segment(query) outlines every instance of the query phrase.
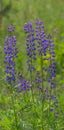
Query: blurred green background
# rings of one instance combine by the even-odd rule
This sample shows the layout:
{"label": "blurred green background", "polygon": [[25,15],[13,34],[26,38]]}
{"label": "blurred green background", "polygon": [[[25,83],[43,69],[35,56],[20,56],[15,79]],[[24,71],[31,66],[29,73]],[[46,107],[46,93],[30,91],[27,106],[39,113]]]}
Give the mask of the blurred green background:
{"label": "blurred green background", "polygon": [[60,79],[60,84],[64,85],[63,75],[64,77],[64,0],[0,0],[0,86],[2,86],[2,83],[5,82],[5,78],[4,67],[5,69],[4,60],[5,57],[4,52],[4,48],[3,50],[4,44],[4,40],[6,35],[8,35],[7,29],[8,25],[12,24],[15,25],[15,34],[17,37],[17,42],[18,52],[17,64],[16,66],[19,71],[23,71],[27,76],[26,65],[26,59],[25,42],[26,42],[25,39],[26,38],[24,32],[23,27],[24,29],[24,24],[29,21],[31,21],[33,24],[34,25],[36,18],[38,18],[42,20],[44,24],[45,28],[46,34],[50,33],[53,37],[55,44],[56,62],[57,77],[58,81],[58,83]]}

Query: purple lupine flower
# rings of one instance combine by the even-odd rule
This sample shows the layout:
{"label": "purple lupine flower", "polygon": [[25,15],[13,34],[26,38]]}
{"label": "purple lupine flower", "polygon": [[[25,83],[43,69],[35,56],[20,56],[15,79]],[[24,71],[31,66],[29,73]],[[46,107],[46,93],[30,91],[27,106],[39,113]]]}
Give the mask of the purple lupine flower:
{"label": "purple lupine flower", "polygon": [[[51,102],[53,99],[53,110],[55,110],[55,112],[58,107],[58,99],[57,101],[55,91],[56,85],[55,85],[56,71],[55,58],[54,45],[54,41],[52,39],[51,35],[48,35],[49,46],[50,60],[50,64],[48,70],[49,75],[50,73],[49,77],[50,76],[48,79],[48,81],[50,84],[50,96]],[[51,105],[51,107],[52,107],[52,106]],[[51,109],[51,108],[50,107],[50,109]]]}
{"label": "purple lupine flower", "polygon": [[33,32],[32,25],[32,24],[33,23],[29,22],[24,25],[24,29],[25,33],[28,33]]}
{"label": "purple lupine flower", "polygon": [[50,59],[50,64],[48,69],[48,73],[50,73],[50,79],[49,77],[48,81],[50,84],[50,88],[55,88],[55,83],[56,71],[55,58],[54,45],[54,41],[53,41],[51,36],[49,34],[48,39],[49,43],[49,47]]}
{"label": "purple lupine flower", "polygon": [[30,72],[35,70],[35,68],[33,64],[33,63],[36,59],[36,49],[35,44],[34,31],[32,25],[32,23],[30,22],[26,23],[24,26],[24,30],[26,34],[26,50],[28,58],[27,64],[28,68],[28,69]]}
{"label": "purple lupine flower", "polygon": [[30,81],[26,81],[23,76],[22,76],[20,72],[18,74],[18,92],[23,92],[21,91],[26,92],[28,90],[29,91],[31,86],[29,82]]}
{"label": "purple lupine flower", "polygon": [[[11,35],[6,37],[5,40],[4,53],[5,51],[5,62],[4,60],[6,68],[5,70],[6,76],[6,80],[8,83],[12,83],[10,82],[15,81],[15,56],[16,58],[18,51],[17,53],[16,41],[16,37],[14,36],[12,36],[12,33]],[[11,26],[11,24],[8,28],[9,34],[11,31],[11,34],[14,30],[14,26]]]}
{"label": "purple lupine flower", "polygon": [[43,83],[46,79],[45,73],[47,73],[47,68],[48,67],[44,66],[44,64],[46,60],[50,60],[50,57],[47,57],[47,52],[49,44],[47,38],[47,36],[46,36],[43,24],[43,22],[39,20],[38,20],[35,22],[36,26],[36,30],[35,28],[36,35],[36,39],[37,43],[38,53],[40,57],[41,63],[40,62],[41,68],[41,72],[40,70],[41,78],[41,84],[42,88],[43,92],[42,90],[43,94],[41,95],[43,95],[43,99],[49,96],[47,92],[48,91],[45,92],[46,89],[47,91],[47,88],[44,89],[44,87]]}
{"label": "purple lupine flower", "polygon": [[35,22],[36,26],[36,31],[35,29],[36,35],[36,39],[38,43],[38,47],[37,45],[39,54],[40,55],[42,56],[43,54],[45,57],[46,53],[46,49],[48,48],[48,44],[47,40],[44,29],[43,22],[38,20]]}

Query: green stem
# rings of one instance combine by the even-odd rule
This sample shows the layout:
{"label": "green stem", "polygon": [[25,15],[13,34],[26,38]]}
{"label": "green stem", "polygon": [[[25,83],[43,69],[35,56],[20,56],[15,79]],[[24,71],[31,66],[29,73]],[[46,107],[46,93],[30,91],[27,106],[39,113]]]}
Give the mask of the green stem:
{"label": "green stem", "polygon": [[17,121],[17,117],[15,107],[14,98],[12,93],[11,97],[13,108],[14,112],[15,122],[16,130],[18,130],[18,126],[17,123],[18,125]]}
{"label": "green stem", "polygon": [[11,100],[14,113],[15,123],[16,130],[18,130],[18,125],[16,112],[15,105],[14,99],[15,100],[14,96],[15,96],[13,92],[13,88],[11,83],[10,89],[11,93]]}
{"label": "green stem", "polygon": [[44,125],[43,120],[43,114],[44,102],[44,94],[43,81],[43,60],[41,55],[41,71],[42,83],[42,130],[44,130],[44,128],[43,123]]}
{"label": "green stem", "polygon": [[[31,87],[32,99],[33,103],[32,107],[32,111],[36,110],[35,109],[34,103],[34,99],[33,88],[33,82],[32,75],[32,71],[30,72],[31,84],[32,86]],[[33,129],[34,130],[35,128],[35,120],[34,118]],[[32,58],[31,60],[31,68],[32,66]]]}

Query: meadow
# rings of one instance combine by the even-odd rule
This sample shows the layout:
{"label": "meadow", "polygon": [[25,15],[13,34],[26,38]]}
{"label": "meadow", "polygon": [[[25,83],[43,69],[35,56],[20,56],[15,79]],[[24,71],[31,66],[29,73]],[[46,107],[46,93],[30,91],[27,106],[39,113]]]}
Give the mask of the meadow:
{"label": "meadow", "polygon": [[[1,1],[0,2],[0,130],[64,130],[64,100],[63,102],[64,96],[64,43],[64,1],[62,0],[31,0],[3,0]],[[16,42],[15,40],[16,45],[12,46],[13,48],[17,47],[17,51],[12,59],[15,59],[15,73],[16,79],[14,84],[12,83],[8,80],[6,80],[6,76],[7,76],[5,71],[7,63],[7,60],[5,64],[5,56],[9,53],[4,51],[5,43],[6,36],[10,36],[8,37],[15,36],[17,40]],[[39,21],[44,23],[43,24],[45,33],[46,34],[46,38],[44,43],[44,47],[46,52],[46,54],[42,54],[38,52],[38,42],[41,42],[42,39],[38,39],[43,37],[45,36],[40,37],[40,31],[42,30],[40,27],[41,23],[39,25]],[[34,42],[34,38],[31,42],[30,41],[32,37],[31,36],[37,37],[35,41],[36,45],[37,60],[34,59],[36,58],[31,59],[29,48],[29,43],[33,42]],[[52,70],[56,69],[53,74],[51,78],[51,80],[48,84],[48,80],[51,75],[51,71],[49,69],[52,67],[51,62],[53,62],[51,57],[53,57],[55,64],[55,65]],[[33,72],[27,68],[27,61],[30,63],[31,60],[31,67],[34,66],[36,67],[36,71],[34,70]],[[53,79],[55,87],[55,88],[51,90],[50,87],[50,82],[51,84]],[[12,24],[11,28],[15,27],[14,31],[10,31],[8,27],[10,27]],[[50,52],[50,44],[48,43],[52,43],[51,44],[52,51],[54,48],[54,52]],[[37,30],[33,36],[33,32],[32,28],[35,30]],[[20,90],[24,84],[25,84],[24,89]],[[28,83],[28,88],[26,91],[25,85],[26,87]],[[53,44],[50,39],[54,40]],[[48,70],[44,71],[47,66]],[[47,59],[49,55],[49,63]],[[39,32],[38,31],[38,27],[40,28]],[[34,50],[35,52],[35,48],[31,48]],[[6,45],[8,45],[7,42],[6,40]],[[38,22],[35,24],[36,20]],[[16,54],[17,52],[17,56],[16,58]],[[34,55],[35,57],[35,53],[33,53]],[[42,60],[43,58],[43,62],[42,64]],[[42,67],[43,65],[43,69],[42,71]],[[35,79],[37,79],[36,83]],[[33,46],[31,47],[34,47],[34,43]]]}

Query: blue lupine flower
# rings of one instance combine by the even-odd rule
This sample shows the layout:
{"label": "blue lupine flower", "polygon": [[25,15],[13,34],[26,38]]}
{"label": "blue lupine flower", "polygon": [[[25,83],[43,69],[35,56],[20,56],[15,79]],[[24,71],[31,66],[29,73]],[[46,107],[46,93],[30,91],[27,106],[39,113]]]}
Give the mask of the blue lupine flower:
{"label": "blue lupine flower", "polygon": [[24,25],[24,29],[25,33],[28,33],[33,32],[32,25],[32,24],[33,23],[29,22]]}
{"label": "blue lupine flower", "polygon": [[[6,80],[8,83],[12,83],[10,82],[15,81],[15,56],[16,58],[18,51],[17,53],[16,41],[16,37],[11,35],[12,36],[7,36],[5,39],[5,44],[4,48],[5,56],[5,62],[4,60],[6,68],[5,70],[6,76]],[[14,30],[14,26],[9,26],[8,28],[9,34],[11,31],[11,34]]]}
{"label": "blue lupine flower", "polygon": [[29,91],[31,86],[29,82],[30,81],[26,81],[23,76],[19,76],[22,74],[19,72],[18,77],[18,92],[23,92],[21,91],[26,92],[28,90]]}
{"label": "blue lupine flower", "polygon": [[45,34],[44,27],[42,21],[37,20],[35,23],[36,25],[36,31],[35,29],[36,35],[36,39],[38,43],[38,47],[37,45],[38,49],[39,55],[46,55],[46,49],[48,48],[48,44],[47,39]]}
{"label": "blue lupine flower", "polygon": [[36,35],[36,39],[38,46],[37,44],[38,52],[38,53],[40,57],[41,61],[40,66],[41,64],[41,73],[40,71],[41,77],[41,84],[43,92],[43,99],[49,97],[49,92],[47,92],[47,86],[45,89],[43,84],[44,82],[45,80],[46,82],[46,78],[45,73],[47,73],[47,69],[45,65],[44,67],[44,63],[46,60],[50,60],[50,57],[47,57],[47,52],[49,45],[47,37],[44,30],[43,22],[39,20],[38,20],[35,22],[36,26],[36,30],[35,28]]}
{"label": "blue lupine flower", "polygon": [[56,97],[57,96],[53,95],[52,94],[51,99],[55,99]]}
{"label": "blue lupine flower", "polygon": [[50,74],[50,79],[49,77],[48,82],[50,82],[51,85],[50,88],[55,88],[55,83],[56,71],[55,58],[54,46],[54,42],[53,44],[54,40],[53,42],[52,38],[49,34],[48,38],[49,44],[48,43],[49,47],[50,59],[50,64],[48,70],[48,71]]}
{"label": "blue lupine flower", "polygon": [[24,29],[25,32],[27,36],[26,37],[26,50],[28,58],[28,59],[27,63],[28,69],[30,72],[35,70],[35,68],[33,64],[33,63],[36,59],[36,49],[35,44],[34,31],[32,25],[32,24],[33,23],[29,22],[25,24]]}
{"label": "blue lupine flower", "polygon": [[[56,94],[54,92],[54,88],[56,87],[55,83],[56,71],[55,58],[54,45],[54,41],[53,41],[51,36],[50,35],[46,36],[44,29],[43,22],[39,20],[38,20],[35,22],[36,26],[35,32],[36,34],[36,38],[34,38],[34,31],[32,27],[32,23],[30,22],[29,21],[26,25],[25,23],[24,30],[26,34],[26,48],[28,59],[27,63],[28,65],[28,69],[30,72],[34,70],[35,70],[35,68],[32,63],[33,63],[34,60],[36,60],[36,52],[35,54],[36,49],[35,44],[35,40],[36,40],[38,44],[37,43],[38,53],[41,59],[41,71],[40,73],[36,71],[34,72],[36,72],[36,76],[35,80],[37,88],[41,88],[39,89],[43,92],[43,96],[41,96],[46,98],[44,99],[49,99],[52,103],[52,105],[50,109],[52,112],[56,107],[57,109],[58,103],[58,101],[56,99]],[[50,87],[47,86],[45,89],[44,86],[43,81],[44,83],[47,79],[46,75],[48,75],[48,81],[50,85]],[[45,61],[46,62],[46,60],[50,61],[48,62],[48,66],[46,66],[48,67],[44,66]],[[49,57],[46,55],[49,54]],[[55,107],[54,105],[55,103]]]}
{"label": "blue lupine flower", "polygon": [[[58,100],[56,98],[55,90],[54,89],[56,88],[55,81],[56,75],[56,71],[55,58],[54,45],[54,41],[52,39],[51,35],[48,35],[49,47],[50,59],[50,63],[48,71],[50,75],[49,74],[50,78],[49,76],[48,81],[50,84],[50,90],[51,88],[50,93],[50,97],[51,101],[54,100],[53,103],[53,110],[55,110],[55,112],[58,107]],[[51,105],[51,107],[52,107],[52,106]]]}

